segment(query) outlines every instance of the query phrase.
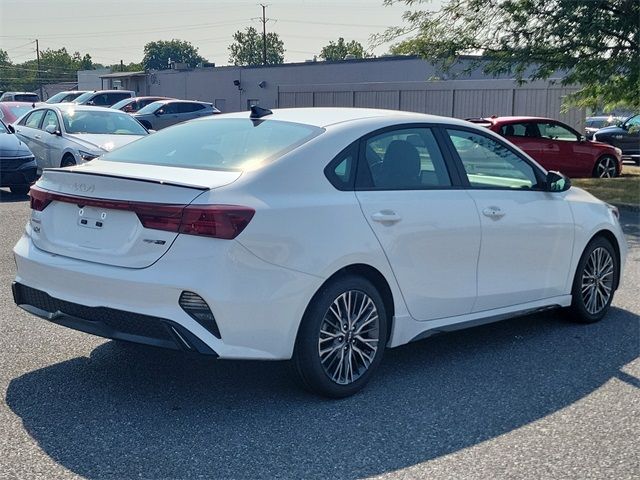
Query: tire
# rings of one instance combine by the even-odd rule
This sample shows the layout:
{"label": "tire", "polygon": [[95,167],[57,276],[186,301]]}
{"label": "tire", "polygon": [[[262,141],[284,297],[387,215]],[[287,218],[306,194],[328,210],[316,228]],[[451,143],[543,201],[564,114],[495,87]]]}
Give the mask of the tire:
{"label": "tire", "polygon": [[603,237],[596,237],[586,247],[578,264],[572,288],[572,305],[566,310],[573,320],[582,323],[593,323],[599,321],[606,315],[614,296],[615,288],[618,284],[619,266],[616,253],[610,241]]}
{"label": "tire", "polygon": [[596,163],[593,170],[592,176],[596,178],[613,178],[619,175],[618,169],[617,162],[615,158],[607,155],[600,158]]}
{"label": "tire", "polygon": [[76,161],[74,157],[70,154],[66,154],[62,159],[61,164],[61,168],[65,167],[74,166],[76,165]]}
{"label": "tire", "polygon": [[12,193],[16,195],[26,195],[28,194],[30,189],[30,185],[13,185],[9,187],[11,192]]}
{"label": "tire", "polygon": [[[365,278],[353,275],[346,275],[337,278],[321,288],[311,301],[304,316],[299,330],[294,352],[293,361],[297,375],[303,386],[314,393],[333,398],[343,398],[354,394],[362,389],[368,382],[380,363],[382,359],[387,340],[387,316],[382,298],[374,285]],[[352,321],[345,314],[349,304],[352,314],[358,314]],[[336,320],[340,314],[340,323]]]}

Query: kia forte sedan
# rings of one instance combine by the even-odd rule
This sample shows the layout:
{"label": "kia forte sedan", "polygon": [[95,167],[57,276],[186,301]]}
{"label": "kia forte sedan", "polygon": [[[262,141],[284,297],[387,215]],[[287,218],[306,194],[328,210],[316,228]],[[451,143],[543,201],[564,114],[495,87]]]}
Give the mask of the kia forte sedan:
{"label": "kia forte sedan", "polygon": [[31,191],[31,217],[14,251],[18,270],[13,289],[16,304],[53,323],[105,337],[206,354],[225,359],[291,360],[304,386],[330,397],[345,397],[359,391],[372,377],[386,350],[434,334],[551,308],[562,307],[578,322],[596,322],[606,314],[619,283],[627,250],[615,208],[572,186],[566,177],[543,169],[533,160],[498,134],[464,121],[420,114],[366,109],[288,109],[271,111],[253,107],[252,112],[207,117],[169,128],[80,166],[46,170]]}

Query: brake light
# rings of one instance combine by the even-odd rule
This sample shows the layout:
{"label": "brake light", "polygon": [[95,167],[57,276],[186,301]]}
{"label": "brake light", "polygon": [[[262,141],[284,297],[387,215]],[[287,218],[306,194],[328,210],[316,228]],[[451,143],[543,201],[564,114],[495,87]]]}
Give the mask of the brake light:
{"label": "brake light", "polygon": [[247,226],[255,214],[255,210],[248,207],[233,205],[198,205],[166,204],[96,199],[49,192],[33,186],[30,191],[32,210],[42,211],[53,201],[72,203],[83,207],[87,206],[115,210],[122,210],[131,211],[137,215],[142,225],[146,228],[223,239],[232,239],[238,236]]}

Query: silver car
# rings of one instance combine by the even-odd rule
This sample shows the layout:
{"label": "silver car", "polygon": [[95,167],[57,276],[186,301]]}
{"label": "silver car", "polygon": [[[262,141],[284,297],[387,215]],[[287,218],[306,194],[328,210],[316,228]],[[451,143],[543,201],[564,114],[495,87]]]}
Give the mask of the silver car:
{"label": "silver car", "polygon": [[147,128],[157,130],[179,123],[189,120],[205,116],[222,113],[210,103],[196,101],[174,100],[161,100],[149,104],[133,115],[138,120]]}
{"label": "silver car", "polygon": [[39,172],[44,168],[69,166],[84,163],[112,150],[149,134],[147,130],[137,121],[126,113],[116,110],[70,104],[56,104],[37,108],[22,116],[13,126],[16,135],[26,143],[35,156]]}

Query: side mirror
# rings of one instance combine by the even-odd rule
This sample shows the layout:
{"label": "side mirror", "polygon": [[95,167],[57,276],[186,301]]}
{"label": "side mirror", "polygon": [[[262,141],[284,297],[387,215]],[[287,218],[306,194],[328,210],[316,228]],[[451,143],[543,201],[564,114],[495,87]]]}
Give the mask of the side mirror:
{"label": "side mirror", "polygon": [[95,106],[95,103],[92,99],[90,102],[89,100],[86,104],[86,105],[91,106]]}
{"label": "side mirror", "polygon": [[46,132],[53,135],[61,136],[61,133],[56,126],[52,125],[49,125],[45,127],[45,132]]}
{"label": "side mirror", "polygon": [[548,171],[546,178],[546,183],[547,191],[552,192],[563,192],[568,190],[571,186],[571,182],[569,178],[561,173],[556,171]]}
{"label": "side mirror", "polygon": [[154,113],[156,116],[160,116],[160,115],[164,114],[164,110],[163,109],[159,109],[154,112]]}
{"label": "side mirror", "polygon": [[583,142],[587,140],[587,137],[586,136],[581,134],[581,135],[578,136],[578,142]]}

